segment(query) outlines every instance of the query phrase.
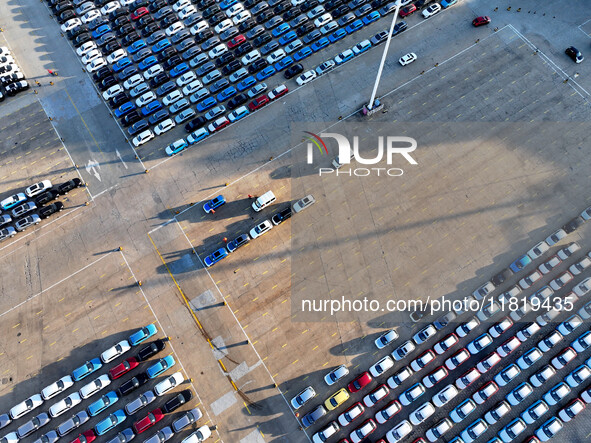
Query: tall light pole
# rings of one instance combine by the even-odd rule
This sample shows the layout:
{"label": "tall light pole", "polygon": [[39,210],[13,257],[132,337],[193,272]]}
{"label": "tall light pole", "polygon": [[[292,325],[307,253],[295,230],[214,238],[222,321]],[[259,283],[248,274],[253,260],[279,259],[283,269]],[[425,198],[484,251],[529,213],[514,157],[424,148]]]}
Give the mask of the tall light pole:
{"label": "tall light pole", "polygon": [[366,107],[369,112],[372,111],[383,69],[386,59],[392,37],[392,35],[400,9],[400,0],[396,0],[396,7],[393,18],[385,45],[380,64],[378,70],[376,79],[370,100]]}

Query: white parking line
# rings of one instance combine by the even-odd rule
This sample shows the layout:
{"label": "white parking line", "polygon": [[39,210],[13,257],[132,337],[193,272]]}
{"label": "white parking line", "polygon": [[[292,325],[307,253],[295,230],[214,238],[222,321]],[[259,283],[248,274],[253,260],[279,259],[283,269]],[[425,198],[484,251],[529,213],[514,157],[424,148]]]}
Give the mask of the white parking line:
{"label": "white parking line", "polygon": [[[165,330],[157,316],[144,291],[142,287],[138,285],[139,288],[145,301],[157,322],[161,331],[168,337]],[[191,379],[191,377],[189,377],[189,382],[195,393],[199,403],[203,405],[203,408],[209,420],[209,421],[213,423],[213,421],[209,413],[199,395],[196,388]],[[173,346],[171,341],[168,341],[169,344],[173,352],[176,356],[176,359],[187,376],[189,375],[184,366],[178,354],[175,350]],[[137,285],[138,284],[138,280],[130,266],[122,250],[119,250],[120,253],[129,271],[132,275]],[[223,443],[223,441],[218,431],[216,430],[220,441]]]}
{"label": "white parking line", "polygon": [[586,31],[585,32],[582,28],[584,25],[591,21],[591,19],[589,19],[579,25],[578,28],[581,32],[582,32],[589,38],[591,38],[591,34],[590,36]]}

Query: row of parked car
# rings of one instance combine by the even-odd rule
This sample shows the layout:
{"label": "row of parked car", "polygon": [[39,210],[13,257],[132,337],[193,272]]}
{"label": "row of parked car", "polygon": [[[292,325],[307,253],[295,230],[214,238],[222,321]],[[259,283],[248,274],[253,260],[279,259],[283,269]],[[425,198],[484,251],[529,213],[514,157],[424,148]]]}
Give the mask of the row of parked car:
{"label": "row of parked car", "polygon": [[58,201],[54,202],[60,195],[65,195],[69,192],[77,187],[83,186],[83,182],[78,178],[74,178],[64,183],[54,186],[50,180],[44,180],[28,187],[23,191],[6,198],[0,202],[0,241],[13,237],[18,232],[24,231],[29,227],[40,223],[42,219],[46,219],[53,214],[62,211],[64,207],[63,203]]}
{"label": "row of parked car", "polygon": [[[30,436],[45,426],[53,419],[67,412],[107,387],[115,380],[135,369],[143,362],[165,349],[167,343],[163,340],[159,339],[138,350],[136,355],[111,368],[108,373],[100,376],[51,406],[47,412],[43,412],[4,437],[6,443],[15,443]],[[21,418],[38,407],[68,390],[75,384],[101,369],[104,365],[112,362],[157,333],[156,327],[151,324],[133,333],[128,339],[121,341],[103,352],[99,358],[92,359],[65,376],[44,388],[40,394],[35,394],[12,408],[8,414],[0,415],[0,428],[7,426],[13,421]],[[161,375],[176,364],[173,355],[168,355],[149,366],[146,371],[125,382],[117,389],[109,392],[35,441],[35,443],[54,442],[78,428],[116,403],[125,396],[137,389],[148,381]],[[156,384],[153,390],[149,390],[97,423],[92,429],[82,432],[72,443],[87,443],[95,440],[120,424],[127,418],[182,383],[185,378],[178,372]],[[165,402],[163,406],[154,410],[117,435],[110,443],[126,442],[150,428],[164,417],[192,399],[192,390],[184,390]],[[151,443],[164,442],[202,417],[202,413],[198,408],[194,408],[177,419],[169,426],[160,430],[146,441]],[[194,442],[203,440],[211,435],[209,428],[199,430],[200,440],[191,439],[186,441]]]}
{"label": "row of parked car", "polygon": [[0,102],[4,100],[6,96],[13,96],[22,91],[29,89],[29,85],[24,75],[17,64],[13,55],[8,47],[0,47]]}
{"label": "row of parked car", "polygon": [[[410,415],[410,423],[406,420],[397,425],[386,436],[387,441],[397,441],[410,433],[419,417],[429,416],[457,395],[458,389],[464,389],[499,362],[518,348],[522,341],[526,340],[557,315],[546,313],[537,317],[540,324],[530,323],[513,337],[501,344],[495,352],[482,359],[474,368],[443,389],[426,404],[422,405]],[[401,406],[408,404],[424,394],[425,390],[444,379],[453,370],[492,343],[492,337],[497,338],[511,327],[514,321],[521,320],[526,313],[513,311],[510,316],[492,326],[489,332],[478,337],[445,361],[444,365],[437,368],[414,385],[385,407],[383,411],[399,411]],[[492,309],[484,309],[472,319],[462,324],[458,328],[435,345],[432,350],[423,353],[408,366],[401,369],[388,379],[387,383],[372,391],[373,398],[386,398],[388,386],[392,389],[457,344],[458,337],[465,337],[483,321],[500,311],[497,307]],[[372,378],[380,375],[394,366],[394,362],[403,358],[421,344],[435,336],[438,330],[445,328],[456,317],[456,313],[451,313],[416,333],[411,341],[404,342],[389,356],[383,358],[348,386],[352,393],[372,382]],[[501,387],[509,383],[503,379],[507,375],[503,372],[492,383],[488,383],[451,413],[452,423],[474,404],[483,403]],[[538,346],[525,353],[511,370],[531,367],[548,349],[545,338]],[[572,294],[567,294],[565,302],[552,309],[558,312],[568,310],[567,300],[573,301],[586,294],[591,288],[591,277],[576,285]],[[302,419],[303,426],[309,426],[333,408],[329,407],[329,399],[325,404],[317,407]],[[564,321],[549,335],[553,337],[561,331],[570,333],[582,321],[575,316]],[[314,388],[308,387],[292,400],[292,406],[298,409],[307,401],[315,396]],[[453,425],[444,420],[427,433],[428,441],[435,441]],[[377,426],[369,419],[350,435],[351,441],[359,441],[355,436],[358,432],[364,439],[367,432],[373,432]],[[376,339],[376,346],[380,349],[392,343],[399,335],[392,329]],[[565,347],[552,361],[553,366],[566,365],[572,358],[573,351]],[[478,422],[454,442],[471,441],[470,436],[483,433],[488,426],[484,427]],[[349,373],[345,367],[338,367],[324,378],[329,386]],[[338,424],[334,421],[315,435],[320,440],[338,432]],[[591,342],[591,332],[587,332],[573,342],[582,352]],[[357,417],[364,412],[358,412],[363,406],[357,403],[338,417],[341,426],[346,425],[341,417],[353,414]],[[549,297],[554,292],[548,285],[529,297]],[[587,255],[569,268],[580,272],[580,267],[584,268],[591,257]],[[578,249],[578,245],[570,244],[558,252],[564,256],[569,256]],[[588,318],[591,314],[591,301],[578,312]],[[509,435],[521,426],[513,424],[503,431],[502,435]],[[521,388],[510,392],[508,398],[518,398]],[[346,399],[342,389],[331,397]],[[591,212],[589,207],[581,216],[585,221]],[[374,417],[377,422],[382,415],[380,410]],[[513,441],[505,437],[499,436],[500,441]],[[539,429],[549,429],[547,423]],[[367,395],[368,404],[373,401]],[[551,344],[556,339],[549,339]]]}

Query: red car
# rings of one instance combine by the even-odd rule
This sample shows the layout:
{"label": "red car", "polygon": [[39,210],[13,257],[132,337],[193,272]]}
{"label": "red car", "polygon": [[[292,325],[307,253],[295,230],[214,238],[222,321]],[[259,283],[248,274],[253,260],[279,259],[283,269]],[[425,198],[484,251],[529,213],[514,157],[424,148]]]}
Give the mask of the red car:
{"label": "red car", "polygon": [[212,133],[220,130],[230,124],[229,120],[225,117],[220,117],[213,122],[208,126],[209,132]]}
{"label": "red car", "polygon": [[284,85],[280,85],[272,90],[268,95],[271,101],[278,99],[289,92],[288,87]]}
{"label": "red car", "polygon": [[370,374],[366,371],[359,376],[354,380],[348,384],[348,388],[351,393],[357,392],[367,385],[372,381],[372,378]]}
{"label": "red car", "polygon": [[488,16],[482,16],[475,18],[472,22],[473,26],[476,27],[482,26],[490,23],[491,21],[490,17]]}
{"label": "red car", "polygon": [[82,433],[75,439],[70,442],[71,443],[88,443],[92,442],[97,438],[95,433],[93,430],[89,430]]}
{"label": "red car", "polygon": [[149,10],[145,7],[140,7],[131,14],[131,19],[133,20],[137,20],[142,17],[148,14],[149,14]]}
{"label": "red car", "polygon": [[236,47],[245,42],[246,40],[245,36],[241,34],[238,35],[233,38],[233,39],[228,42],[228,48],[231,49]]}
{"label": "red car", "polygon": [[145,431],[164,418],[164,414],[162,412],[159,408],[152,411],[145,417],[138,421],[133,424],[134,429],[137,434],[141,433]]}
{"label": "red car", "polygon": [[137,367],[139,363],[135,357],[131,357],[126,360],[118,365],[109,370],[109,375],[112,381],[122,376],[133,369]]}
{"label": "red car", "polygon": [[271,101],[269,99],[266,95],[262,95],[254,100],[248,105],[250,110],[254,111],[262,107]]}
{"label": "red car", "polygon": [[408,6],[401,9],[399,13],[400,16],[402,17],[406,17],[417,11],[416,5],[412,4]]}

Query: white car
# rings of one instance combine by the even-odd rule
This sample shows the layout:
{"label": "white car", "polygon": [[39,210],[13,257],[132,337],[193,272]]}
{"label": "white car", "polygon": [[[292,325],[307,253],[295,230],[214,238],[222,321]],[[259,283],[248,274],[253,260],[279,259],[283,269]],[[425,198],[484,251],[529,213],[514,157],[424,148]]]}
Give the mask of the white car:
{"label": "white car", "polygon": [[103,389],[111,383],[111,381],[108,375],[104,374],[87,384],[82,387],[79,391],[79,393],[82,399],[86,399]]}
{"label": "white car", "polygon": [[422,13],[423,18],[427,19],[441,11],[441,7],[438,3],[434,3],[423,10]]}
{"label": "white car", "polygon": [[462,338],[466,336],[474,329],[480,324],[480,322],[477,317],[474,317],[467,322],[460,325],[456,328],[456,334],[460,337]]}
{"label": "white car", "polygon": [[308,386],[298,394],[292,398],[290,402],[293,409],[297,410],[303,406],[309,401],[316,396],[316,393],[312,386]]}
{"label": "white car", "polygon": [[425,387],[430,388],[434,386],[449,375],[449,371],[443,366],[441,366],[423,378],[422,382]]}
{"label": "white car", "polygon": [[272,223],[268,220],[264,220],[264,221],[260,223],[254,227],[249,231],[249,234],[252,239],[254,239],[261,236],[271,230],[273,227]]}
{"label": "white car", "polygon": [[461,390],[465,389],[477,380],[481,375],[479,371],[475,368],[468,371],[456,380],[456,387]]}
{"label": "white car", "polygon": [[357,403],[346,411],[342,413],[338,416],[338,420],[341,426],[347,426],[352,422],[358,417],[362,415],[365,411],[364,407],[359,403]]}
{"label": "white car", "polygon": [[126,414],[130,416],[154,401],[156,397],[152,391],[148,390],[135,399],[130,402],[126,404],[125,408]]}
{"label": "white car", "polygon": [[64,34],[65,33],[82,25],[82,21],[78,18],[73,18],[68,20],[63,24],[61,26],[61,30]]}
{"label": "white car", "polygon": [[71,394],[67,397],[59,401],[53,405],[49,409],[49,415],[52,417],[56,417],[62,414],[77,405],[81,402],[80,394],[76,392]]}
{"label": "white car", "polygon": [[344,377],[349,374],[349,370],[343,365],[342,365],[338,367],[329,372],[324,378],[325,382],[330,386],[332,385]]}
{"label": "white car", "polygon": [[375,346],[379,349],[383,349],[383,348],[391,343],[399,337],[398,333],[394,330],[389,330],[378,337],[375,341]]}
{"label": "white car", "polygon": [[569,404],[559,411],[558,415],[560,419],[564,422],[569,422],[582,412],[586,407],[584,402],[580,399],[576,398],[577,399],[572,400]]}
{"label": "white car", "polygon": [[506,341],[502,344],[496,349],[497,353],[502,357],[506,357],[510,354],[521,345],[521,342],[514,336]]}
{"label": "white car", "polygon": [[477,408],[476,404],[472,399],[468,398],[461,403],[449,414],[451,419],[455,423],[459,423],[462,421]]}
{"label": "white car", "polygon": [[477,300],[481,300],[490,293],[495,290],[495,285],[491,282],[489,281],[484,284],[475,290],[472,294],[475,298]]}
{"label": "white car", "polygon": [[548,380],[556,374],[556,369],[550,365],[545,365],[544,367],[531,376],[529,380],[531,384],[535,387],[540,387],[544,385]]}
{"label": "white car", "polygon": [[492,380],[483,386],[483,387],[473,394],[472,399],[478,404],[483,404],[493,396],[499,389],[499,387]]}
{"label": "white car", "polygon": [[[177,2],[172,5],[174,11],[177,12],[185,8],[186,7],[191,5],[191,1],[189,0],[178,0]],[[169,4],[171,3],[170,1]]]}
{"label": "white car", "polygon": [[388,378],[387,383],[390,388],[393,389],[401,385],[403,381],[409,378],[413,373],[413,372],[407,365]]}
{"label": "white car", "polygon": [[452,421],[448,418],[444,418],[444,419],[438,422],[435,426],[431,428],[426,432],[426,436],[429,442],[434,442],[441,438],[445,433],[449,431],[453,425]]}
{"label": "white car", "polygon": [[511,409],[511,407],[508,402],[502,401],[487,412],[484,417],[485,421],[490,425],[492,425],[499,421],[503,417],[509,413]]}
{"label": "white car", "polygon": [[96,58],[86,65],[86,68],[87,72],[91,73],[96,71],[101,68],[107,65],[106,61],[101,57],[102,58]]}
{"label": "white car", "polygon": [[511,382],[514,379],[521,373],[521,369],[515,364],[511,364],[502,370],[495,376],[494,381],[500,386],[504,386]]}
{"label": "white car", "polygon": [[571,372],[565,379],[565,380],[571,388],[577,387],[588,379],[591,375],[591,369],[587,365],[583,364]]}
{"label": "white car", "polygon": [[458,343],[458,337],[452,332],[439,342],[434,345],[433,350],[439,355],[441,355],[454,346]]}
{"label": "white car", "polygon": [[35,394],[17,405],[10,409],[9,414],[11,419],[15,420],[27,414],[36,408],[40,406],[44,402],[40,394]]}
{"label": "white car", "polygon": [[106,364],[112,361],[117,358],[131,349],[128,340],[123,340],[103,352],[100,357],[102,362]]}
{"label": "white car", "polygon": [[25,193],[27,197],[31,198],[46,191],[51,188],[53,186],[50,180],[44,180],[42,181],[34,184],[30,186],[25,189]]}
{"label": "white car", "polygon": [[399,59],[399,63],[403,66],[405,66],[417,60],[417,55],[414,53],[409,53],[407,54],[406,54]]}
{"label": "white car", "polygon": [[555,405],[568,395],[570,394],[571,388],[564,382],[559,382],[546,393],[543,397],[544,401],[550,406]]}
{"label": "white car", "polygon": [[377,427],[376,423],[370,419],[364,422],[359,428],[350,433],[349,437],[350,437],[352,443],[360,443],[361,441],[365,441],[365,438],[375,431]]}
{"label": "white car", "polygon": [[501,361],[501,356],[497,352],[493,352],[476,364],[476,367],[481,374],[483,374],[490,370],[494,366]]}
{"label": "white car", "polygon": [[572,347],[568,347],[564,349],[564,350],[551,360],[552,366],[558,370],[563,368],[565,366],[577,356],[576,352]]}
{"label": "white car", "polygon": [[549,273],[563,261],[556,255],[555,255],[539,266],[538,269],[543,275],[545,275]]}
{"label": "white car", "polygon": [[588,277],[580,283],[576,285],[573,289],[574,293],[579,297],[581,297],[588,293],[591,289],[591,277]]}
{"label": "white car", "polygon": [[506,443],[512,442],[514,440],[526,429],[527,425],[521,418],[515,418],[502,429],[498,434],[503,442]]}
{"label": "white car", "polygon": [[435,407],[429,402],[425,402],[414,411],[410,414],[409,419],[412,424],[416,426],[422,423],[431,416],[435,413]]}
{"label": "white car", "polygon": [[539,400],[533,404],[522,413],[521,417],[527,424],[531,424],[540,419],[544,414],[548,412],[549,408],[547,404],[543,400]]}
{"label": "white car", "polygon": [[426,390],[424,386],[420,383],[416,383],[408,389],[401,394],[400,394],[398,399],[400,403],[404,406],[408,405],[417,399],[424,394]]}
{"label": "white car", "polygon": [[66,375],[57,381],[49,385],[42,390],[41,393],[42,398],[46,401],[54,397],[63,392],[71,387],[74,383],[70,375]]}
{"label": "white car", "polygon": [[561,333],[555,330],[543,339],[537,345],[542,352],[547,352],[559,342],[564,339]]}
{"label": "white car", "polygon": [[457,352],[445,361],[445,366],[450,370],[452,370],[459,366],[467,360],[468,360],[470,356],[470,352],[466,348],[462,348]]}
{"label": "white car", "polygon": [[428,350],[411,362],[410,366],[413,371],[417,372],[421,370],[431,362],[435,359],[436,356],[434,352],[430,350]]}
{"label": "white car", "polygon": [[183,87],[182,92],[184,95],[189,96],[193,94],[203,87],[203,85],[201,81],[197,79],[195,79],[187,84]]}
{"label": "white car", "polygon": [[582,273],[583,271],[591,266],[591,259],[587,256],[581,260],[574,264],[569,267],[569,272],[573,275],[578,275]]}
{"label": "white car", "polygon": [[489,328],[488,332],[493,338],[497,338],[510,328],[512,325],[513,327],[513,322],[510,317],[505,317],[504,319],[494,325],[490,328]]}
{"label": "white car", "polygon": [[261,58],[261,53],[257,50],[253,50],[248,53],[244,56],[243,56],[241,60],[242,64],[246,66]]}
{"label": "white car", "polygon": [[552,246],[567,236],[567,234],[565,230],[561,228],[556,231],[546,238],[545,242],[550,246]]}
{"label": "white car", "polygon": [[160,135],[168,131],[177,125],[175,123],[171,118],[165,120],[160,123],[154,128],[154,132],[156,135]]}
{"label": "white car", "polygon": [[273,64],[286,56],[284,55],[286,55],[284,50],[280,48],[276,50],[267,56],[267,61],[269,64]]}
{"label": "white car", "polygon": [[162,65],[158,64],[157,64],[148,68],[143,74],[144,78],[147,80],[154,78],[154,77],[163,72],[164,72]]}
{"label": "white car", "polygon": [[396,443],[401,440],[409,434],[412,430],[412,426],[407,420],[403,420],[403,421],[396,425],[389,431],[387,432],[386,437],[388,443]]}
{"label": "white car", "polygon": [[297,77],[296,81],[299,86],[303,86],[303,85],[308,83],[314,79],[315,79],[317,75],[315,71],[313,70],[309,70]]}
{"label": "white car", "polygon": [[172,428],[175,433],[179,433],[184,429],[196,422],[203,417],[203,414],[199,408],[195,407],[187,412],[177,419],[172,423]]}
{"label": "white car", "polygon": [[533,388],[530,384],[526,382],[522,382],[521,384],[516,387],[506,396],[506,400],[513,406],[517,405],[524,401],[527,397],[533,393]]}
{"label": "white car", "polygon": [[209,58],[214,59],[219,57],[229,51],[225,44],[221,43],[212,48],[208,53]]}
{"label": "white car", "polygon": [[564,321],[558,325],[556,329],[564,336],[566,336],[573,332],[577,328],[583,324],[583,320],[576,314],[571,316]]}
{"label": "white car", "polygon": [[176,372],[164,380],[158,383],[154,388],[154,393],[158,396],[162,396],[167,392],[173,389],[178,385],[184,382],[184,377],[181,372]]}
{"label": "white car", "polygon": [[120,48],[108,55],[106,59],[109,64],[113,64],[117,62],[119,60],[127,56],[127,51],[126,53],[125,49]]}
{"label": "white car", "polygon": [[105,15],[109,15],[112,12],[120,8],[121,6],[118,1],[113,1],[108,3],[100,9],[101,14],[107,16]]}
{"label": "white car", "polygon": [[478,419],[466,428],[460,435],[465,443],[471,443],[479,438],[488,428],[488,424],[482,419]]}
{"label": "white car", "polygon": [[418,332],[413,336],[413,339],[417,345],[419,345],[427,341],[436,334],[437,330],[433,324],[429,324],[429,325],[425,327]]}
{"label": "white car", "polygon": [[197,9],[193,6],[191,5],[184,8],[180,11],[179,10],[178,17],[182,20],[197,12]]}
{"label": "white car", "polygon": [[178,87],[182,87],[198,79],[195,73],[191,71],[189,71],[179,77],[176,81]]}
{"label": "white car", "polygon": [[470,353],[474,355],[481,352],[485,348],[492,344],[493,340],[491,336],[487,333],[484,333],[469,343],[467,347]]}
{"label": "white car", "polygon": [[327,12],[326,12],[315,19],[314,23],[314,27],[319,28],[325,25],[333,20],[333,18],[331,14]]}
{"label": "white car", "polygon": [[548,244],[544,241],[541,242],[537,244],[527,252],[527,255],[533,260],[534,260],[538,258],[546,252],[550,248]]}
{"label": "white car", "polygon": [[197,22],[196,24],[191,27],[190,31],[192,35],[195,35],[209,28],[209,24],[204,20]]}
{"label": "white car", "polygon": [[167,36],[171,37],[177,33],[181,30],[185,28],[184,24],[182,22],[178,21],[177,21],[166,28],[165,32]]}
{"label": "white car", "polygon": [[518,283],[522,289],[526,289],[533,285],[536,282],[542,278],[542,274],[538,271],[536,270],[527,276],[521,279]]}
{"label": "white car", "polygon": [[121,92],[123,92],[123,88],[120,84],[115,84],[107,89],[107,90],[102,93],[104,100],[108,100]]}
{"label": "white car", "polygon": [[155,94],[150,91],[143,94],[136,99],[135,103],[138,108],[142,107],[153,101],[157,98]]}
{"label": "white car", "polygon": [[449,384],[432,397],[432,401],[436,407],[440,408],[449,402],[458,395],[459,391],[453,384]]}
{"label": "white car", "polygon": [[340,429],[338,425],[337,425],[335,421],[331,422],[324,428],[312,436],[312,443],[322,443],[329,439],[329,438],[337,433]]}
{"label": "white car", "polygon": [[380,424],[384,424],[399,412],[403,408],[397,400],[393,400],[386,407],[375,414],[375,420]]}
{"label": "white car", "polygon": [[214,31],[219,34],[231,27],[232,27],[233,23],[231,19],[225,19],[220,22],[215,26]]}
{"label": "white car", "polygon": [[412,341],[408,340],[402,344],[391,353],[392,357],[397,361],[401,360],[403,358],[415,349],[415,345]]}
{"label": "white car", "polygon": [[86,24],[100,17],[101,15],[100,11],[96,9],[93,9],[82,16],[81,19],[84,24]]}
{"label": "white car", "polygon": [[523,342],[529,339],[530,338],[541,329],[540,325],[539,325],[535,322],[531,322],[524,328],[517,332],[516,336],[519,340]]}
{"label": "white car", "polygon": [[477,316],[481,321],[485,321],[501,310],[501,305],[495,301],[492,301],[481,308],[481,310],[477,312]]}
{"label": "white car", "polygon": [[550,282],[550,287],[555,290],[559,290],[572,280],[574,279],[573,275],[568,272],[564,272],[564,273],[555,279]]}
{"label": "white car", "polygon": [[155,137],[153,132],[149,129],[147,129],[139,134],[135,137],[133,138],[132,142],[135,147],[138,147],[146,143],[151,140]]}
{"label": "white car", "polygon": [[554,437],[564,426],[561,420],[557,417],[553,417],[546,422],[539,428],[535,432],[536,437],[541,441],[547,441]]}
{"label": "white car", "polygon": [[373,377],[377,377],[384,373],[390,369],[394,366],[394,360],[389,356],[385,356],[369,368],[369,371]]}
{"label": "white car", "polygon": [[76,52],[79,57],[83,56],[90,51],[91,51],[97,48],[97,44],[92,41],[89,41],[84,43],[79,47],[77,48]]}
{"label": "white car", "polygon": [[378,388],[371,392],[363,398],[363,402],[366,407],[371,407],[377,403],[388,395],[390,391],[386,385],[382,385],[378,387]]}
{"label": "white car", "polygon": [[135,74],[126,80],[123,84],[124,88],[128,90],[134,88],[143,82],[144,82],[144,79],[141,74]]}
{"label": "white car", "polygon": [[563,260],[565,260],[580,249],[580,247],[576,242],[572,242],[567,246],[559,251],[557,255]]}
{"label": "white car", "polygon": [[548,324],[561,313],[561,309],[558,309],[554,308],[544,313],[539,315],[536,319],[536,323],[537,323],[542,327],[546,326]]}
{"label": "white car", "polygon": [[232,21],[234,25],[238,25],[251,18],[251,13],[248,11],[241,11],[232,18]]}

